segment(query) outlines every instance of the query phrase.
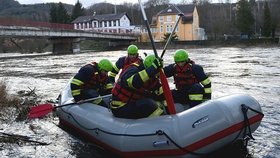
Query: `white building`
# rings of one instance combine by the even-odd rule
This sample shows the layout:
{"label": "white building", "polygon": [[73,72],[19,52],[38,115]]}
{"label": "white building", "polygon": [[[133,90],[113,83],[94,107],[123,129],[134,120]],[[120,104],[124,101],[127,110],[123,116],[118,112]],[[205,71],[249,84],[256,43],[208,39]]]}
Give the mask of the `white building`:
{"label": "white building", "polygon": [[76,19],[72,22],[74,25],[74,29],[81,30],[92,31],[103,32],[122,33],[128,33],[133,31],[131,25],[130,26],[131,21],[129,17],[128,17],[126,13],[121,13],[117,14],[107,14],[88,16],[81,16]]}

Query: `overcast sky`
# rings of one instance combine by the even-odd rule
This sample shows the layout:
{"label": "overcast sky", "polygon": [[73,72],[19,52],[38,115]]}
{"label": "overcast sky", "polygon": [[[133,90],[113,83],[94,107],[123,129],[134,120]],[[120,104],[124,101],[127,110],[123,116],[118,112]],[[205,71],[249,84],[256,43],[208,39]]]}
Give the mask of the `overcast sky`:
{"label": "overcast sky", "polygon": [[[106,2],[114,4],[114,3],[119,4],[121,4],[125,2],[134,3],[138,3],[138,0],[79,0],[84,8],[88,7],[93,4],[102,2]],[[56,3],[60,2],[74,5],[77,1],[78,0],[16,0],[21,4],[30,4],[41,3],[56,2]],[[226,2],[227,0],[209,0],[215,3],[220,2]],[[170,0],[171,3],[177,3],[183,1],[181,0]],[[238,0],[229,0],[227,1],[231,1],[233,3],[237,1]],[[142,2],[148,1],[146,0],[142,0]],[[190,2],[193,0],[186,0]]]}

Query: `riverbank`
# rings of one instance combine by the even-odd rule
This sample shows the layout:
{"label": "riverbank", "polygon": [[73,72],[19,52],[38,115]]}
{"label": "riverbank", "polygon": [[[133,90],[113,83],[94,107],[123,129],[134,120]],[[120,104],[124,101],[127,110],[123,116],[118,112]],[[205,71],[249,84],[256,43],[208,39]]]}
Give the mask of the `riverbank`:
{"label": "riverbank", "polygon": [[[167,48],[168,49],[173,49],[206,48],[230,47],[246,48],[249,47],[262,47],[266,48],[271,47],[278,47],[280,46],[280,42],[279,38],[269,38],[247,39],[236,39],[226,38],[228,39],[214,40],[192,41],[171,41]],[[81,41],[80,46],[81,52],[92,52],[109,51],[126,50],[129,43],[128,44],[111,47],[113,46],[109,46],[108,41],[102,41],[84,40],[86,41]],[[19,48],[19,44],[17,44],[18,46],[14,46],[14,48],[6,49],[4,50],[6,51],[1,51],[1,45],[0,48],[0,52],[6,52],[4,53],[15,52],[20,52],[23,54],[44,54],[42,53],[29,53],[32,52],[36,52],[35,49],[29,50],[29,45],[34,45],[34,43],[30,42],[32,43],[27,43],[23,46],[20,47],[26,47],[25,49],[21,48],[20,50]],[[152,46],[150,42],[135,42],[134,41],[130,42],[131,43],[136,44],[139,48],[140,49],[152,49]],[[45,43],[45,45],[46,49],[39,49],[42,50],[38,52],[49,52],[52,50],[51,45],[50,43]],[[155,45],[157,49],[163,49],[166,43],[165,41],[161,42],[155,42]],[[0,55],[1,58],[3,58],[3,54],[2,56]],[[43,46],[39,46],[37,47],[41,47]],[[9,57],[10,59],[10,55],[9,53]]]}
{"label": "riverbank", "polygon": [[[173,41],[168,45],[168,49],[179,49],[198,48],[209,48],[226,47],[236,47],[240,48],[253,47],[265,47],[263,48],[272,47],[279,47],[280,43],[279,38],[269,38],[263,39],[265,38],[261,39],[250,39],[246,40],[236,39],[218,40],[214,40],[194,41]],[[152,49],[151,43],[149,42],[136,42],[137,45],[142,49]],[[163,49],[166,43],[167,42],[156,42],[155,44],[157,49]]]}

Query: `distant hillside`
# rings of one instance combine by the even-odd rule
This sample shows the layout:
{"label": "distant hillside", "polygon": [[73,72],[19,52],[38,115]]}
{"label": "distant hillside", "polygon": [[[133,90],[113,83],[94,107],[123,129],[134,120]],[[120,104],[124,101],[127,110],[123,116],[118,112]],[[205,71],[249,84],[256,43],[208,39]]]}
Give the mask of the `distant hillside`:
{"label": "distant hillside", "polygon": [[[31,5],[27,5],[21,4],[15,0],[0,0],[0,17],[5,17],[9,18],[11,17],[24,19],[38,21],[49,21],[50,19],[50,9],[52,5],[57,3],[44,3]],[[126,12],[129,17],[130,17],[132,25],[133,24],[143,24],[141,12],[139,10],[139,6],[140,5],[136,4],[126,3],[128,4],[121,5],[117,5],[116,7],[117,13],[119,13]],[[99,14],[107,14],[114,13],[115,11],[115,5],[114,5],[110,3],[96,3],[86,9],[86,15],[93,15],[94,13]],[[147,16],[149,20],[150,22],[151,20],[152,15],[156,14],[162,7],[158,6],[158,7],[150,9],[147,9]],[[71,15],[74,5],[64,4],[64,6],[70,15]]]}
{"label": "distant hillside", "polygon": [[12,8],[20,7],[20,3],[14,0],[0,0],[0,5],[1,3],[0,8],[0,12],[3,10],[7,9]]}
{"label": "distant hillside", "polygon": [[[0,0],[0,16],[5,17],[14,17],[19,18],[32,20],[37,21],[49,21],[50,17],[49,15],[50,13],[50,9],[52,4],[55,4],[53,3],[46,3],[30,5],[22,5],[16,1],[12,0]],[[74,5],[64,4],[63,4],[69,14],[71,14],[73,6]]]}

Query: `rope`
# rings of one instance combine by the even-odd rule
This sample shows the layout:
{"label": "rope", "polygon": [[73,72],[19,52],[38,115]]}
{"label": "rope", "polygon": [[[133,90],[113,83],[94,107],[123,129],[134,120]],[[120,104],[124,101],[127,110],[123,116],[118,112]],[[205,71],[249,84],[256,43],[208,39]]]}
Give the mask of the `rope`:
{"label": "rope", "polygon": [[[153,133],[141,134],[124,134],[111,132],[103,130],[99,128],[88,128],[84,126],[76,120],[72,114],[67,112],[62,108],[61,109],[62,111],[67,114],[71,116],[76,123],[82,128],[86,130],[96,131],[95,132],[96,134],[100,134],[98,133],[101,132],[111,135],[119,136],[138,137],[153,136],[157,135],[159,136],[163,135],[179,149],[187,153],[189,153],[195,155],[203,156],[208,155],[215,152],[216,151],[205,153],[200,153],[191,151],[181,146],[175,141],[166,133],[162,130],[157,130],[157,131]],[[244,129],[243,140],[247,141],[246,142],[246,146],[244,147],[247,147],[247,142],[250,140],[247,138],[251,138],[254,139],[251,133],[251,131],[249,121],[247,114],[248,110],[249,109],[264,116],[264,114],[256,110],[249,107],[244,104],[242,104],[241,107],[244,117]],[[243,129],[241,129],[237,135],[234,139],[234,140],[229,143],[230,144],[234,143],[240,136],[241,133]],[[246,128],[250,129],[249,130],[249,137],[246,137]]]}
{"label": "rope", "polygon": [[157,130],[155,133],[139,134],[123,134],[111,132],[106,131],[99,128],[88,128],[84,126],[76,120],[72,114],[67,112],[61,108],[62,111],[67,114],[71,116],[74,121],[82,128],[86,130],[96,131],[94,132],[97,134],[100,132],[98,131],[111,135],[120,136],[137,137],[153,136],[157,135],[159,136],[163,135],[178,148],[183,151],[189,153],[193,154],[194,155],[206,155],[210,153],[199,153],[193,152],[182,147],[173,140],[168,134],[161,130]]}
{"label": "rope", "polygon": [[[264,116],[264,114],[250,107],[245,105],[246,104],[241,104],[241,109],[243,113],[244,119],[244,131],[243,133],[244,147],[246,147],[247,149],[248,141],[251,139],[255,140],[253,136],[252,135],[252,134],[249,121],[247,114],[248,110],[250,110],[263,116]],[[248,129],[248,134],[246,130]]]}

